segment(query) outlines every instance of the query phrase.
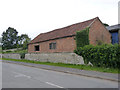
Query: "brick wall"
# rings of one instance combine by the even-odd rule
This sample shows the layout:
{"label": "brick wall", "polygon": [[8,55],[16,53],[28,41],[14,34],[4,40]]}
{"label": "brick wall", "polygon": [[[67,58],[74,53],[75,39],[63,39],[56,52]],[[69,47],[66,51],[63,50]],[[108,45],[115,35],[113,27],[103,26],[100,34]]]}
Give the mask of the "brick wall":
{"label": "brick wall", "polygon": [[120,30],[118,30],[118,35],[119,43],[120,45]]}
{"label": "brick wall", "polygon": [[91,25],[89,35],[90,44],[96,45],[98,40],[103,41],[105,43],[111,43],[111,35],[101,22],[101,21],[98,20],[100,19],[96,19],[94,23]]}
{"label": "brick wall", "polygon": [[[28,51],[29,53],[36,52],[44,53],[55,52],[73,52],[76,46],[76,44],[74,38],[75,37],[66,37],[68,38],[64,38],[53,40],[48,41],[35,44],[30,44],[28,47]],[[49,43],[51,43],[52,42],[56,42],[56,49],[49,49]],[[34,48],[35,45],[39,45],[40,47],[39,46],[40,50],[41,51],[35,51]]]}

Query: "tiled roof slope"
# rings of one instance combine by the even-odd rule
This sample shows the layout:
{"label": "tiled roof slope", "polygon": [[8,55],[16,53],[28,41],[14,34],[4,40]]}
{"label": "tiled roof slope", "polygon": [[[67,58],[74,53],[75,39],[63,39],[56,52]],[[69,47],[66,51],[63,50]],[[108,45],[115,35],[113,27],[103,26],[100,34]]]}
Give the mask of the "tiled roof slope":
{"label": "tiled roof slope", "polygon": [[62,28],[58,29],[45,33],[40,34],[32,40],[29,44],[34,43],[40,42],[53,39],[60,38],[68,36],[71,36],[76,34],[76,31],[79,31],[84,29],[90,25],[90,23],[91,25],[93,21],[97,18],[99,18],[97,17],[95,18],[93,18],[93,19],[78,23],[72,25]]}

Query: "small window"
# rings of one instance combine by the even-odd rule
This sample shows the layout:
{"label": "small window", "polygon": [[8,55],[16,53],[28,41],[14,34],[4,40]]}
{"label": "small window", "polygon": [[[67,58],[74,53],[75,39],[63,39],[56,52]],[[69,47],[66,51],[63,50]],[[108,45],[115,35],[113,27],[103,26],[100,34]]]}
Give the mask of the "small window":
{"label": "small window", "polygon": [[50,43],[49,45],[49,49],[56,49],[56,43]]}
{"label": "small window", "polygon": [[35,51],[39,51],[39,45],[38,45],[36,46],[35,47]]}

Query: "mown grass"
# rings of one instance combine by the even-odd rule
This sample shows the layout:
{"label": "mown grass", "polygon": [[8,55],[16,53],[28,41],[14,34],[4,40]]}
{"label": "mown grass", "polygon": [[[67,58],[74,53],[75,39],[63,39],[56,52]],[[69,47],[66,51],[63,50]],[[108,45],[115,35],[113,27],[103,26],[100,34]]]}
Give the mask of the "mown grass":
{"label": "mown grass", "polygon": [[4,54],[5,52],[6,54],[9,53],[27,53],[27,49],[25,50],[21,50],[9,51],[5,51],[1,52]]}
{"label": "mown grass", "polygon": [[108,73],[120,73],[119,69],[109,68],[100,67],[96,67],[88,65],[82,65],[70,64],[58,63],[44,62],[37,61],[25,60],[11,59],[2,58],[2,60],[8,60],[13,61],[24,62],[28,63],[41,64],[48,65],[57,66],[71,68],[79,69],[83,70],[96,71]]}

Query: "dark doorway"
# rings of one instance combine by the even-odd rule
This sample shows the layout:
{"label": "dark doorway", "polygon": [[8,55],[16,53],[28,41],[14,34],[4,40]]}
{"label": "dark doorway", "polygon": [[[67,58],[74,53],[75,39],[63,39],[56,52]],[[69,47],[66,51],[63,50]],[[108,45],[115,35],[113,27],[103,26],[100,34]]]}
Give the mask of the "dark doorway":
{"label": "dark doorway", "polygon": [[39,45],[36,45],[35,47],[35,51],[39,51]]}

